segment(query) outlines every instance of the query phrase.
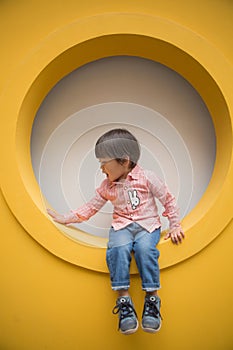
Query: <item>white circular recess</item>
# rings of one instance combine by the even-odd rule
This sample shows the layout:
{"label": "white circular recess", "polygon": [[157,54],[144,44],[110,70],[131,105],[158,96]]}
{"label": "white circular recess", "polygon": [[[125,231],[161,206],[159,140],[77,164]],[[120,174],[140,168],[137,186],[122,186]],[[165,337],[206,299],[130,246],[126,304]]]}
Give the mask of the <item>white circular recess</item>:
{"label": "white circular recess", "polygon": [[[60,81],[50,92],[43,102],[34,121],[31,139],[31,147],[32,163],[45,203],[61,213],[77,208],[93,197],[96,188],[104,178],[99,168],[99,164],[94,155],[94,145],[99,136],[110,129],[117,127],[127,128],[136,136],[141,145],[140,165],[155,172],[166,181],[171,191],[176,197],[181,210],[181,218],[188,214],[201,198],[211,178],[215,160],[215,134],[211,117],[202,99],[187,81],[174,71],[156,62],[136,57],[122,57],[106,58],[87,64],[73,72]],[[76,225],[79,229],[94,236],[107,237],[111,221],[112,206],[108,202],[99,213],[86,222]],[[75,239],[79,240],[79,230],[71,230],[70,235]],[[167,228],[167,220],[162,218],[163,229]],[[158,203],[160,212],[162,209]]]}

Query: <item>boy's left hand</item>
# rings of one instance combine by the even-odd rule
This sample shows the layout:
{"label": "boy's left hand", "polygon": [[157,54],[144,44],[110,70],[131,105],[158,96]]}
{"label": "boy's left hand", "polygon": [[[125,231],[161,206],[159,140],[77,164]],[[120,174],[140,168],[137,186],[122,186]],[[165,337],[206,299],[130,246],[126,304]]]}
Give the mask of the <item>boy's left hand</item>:
{"label": "boy's left hand", "polygon": [[182,241],[185,237],[184,233],[181,227],[177,227],[179,228],[176,228],[172,230],[170,230],[167,234],[164,239],[166,240],[170,238],[171,238],[172,243],[177,244],[182,243]]}

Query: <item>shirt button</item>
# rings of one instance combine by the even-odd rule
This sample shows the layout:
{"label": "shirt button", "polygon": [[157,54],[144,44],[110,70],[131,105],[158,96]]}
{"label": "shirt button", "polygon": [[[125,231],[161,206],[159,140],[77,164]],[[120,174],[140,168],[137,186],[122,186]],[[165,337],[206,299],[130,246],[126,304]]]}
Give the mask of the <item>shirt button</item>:
{"label": "shirt button", "polygon": [[130,201],[127,201],[127,204],[130,204]]}
{"label": "shirt button", "polygon": [[124,190],[127,190],[128,187],[126,186],[125,185]]}
{"label": "shirt button", "polygon": [[130,216],[133,217],[133,214],[131,212]]}

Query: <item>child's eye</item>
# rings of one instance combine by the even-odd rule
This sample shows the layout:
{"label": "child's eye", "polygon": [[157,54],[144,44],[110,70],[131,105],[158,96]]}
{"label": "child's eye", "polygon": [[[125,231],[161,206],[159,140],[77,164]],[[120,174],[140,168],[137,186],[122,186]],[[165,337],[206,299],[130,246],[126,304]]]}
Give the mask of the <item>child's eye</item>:
{"label": "child's eye", "polygon": [[107,161],[100,161],[100,167],[102,167],[113,160],[114,159],[111,159]]}

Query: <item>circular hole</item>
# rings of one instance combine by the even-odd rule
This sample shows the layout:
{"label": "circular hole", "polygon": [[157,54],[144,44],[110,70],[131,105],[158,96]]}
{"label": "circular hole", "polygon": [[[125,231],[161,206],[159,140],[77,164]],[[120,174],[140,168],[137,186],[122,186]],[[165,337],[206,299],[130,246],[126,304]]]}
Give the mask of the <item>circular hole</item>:
{"label": "circular hole", "polygon": [[[176,195],[181,211],[182,218],[194,208],[207,188],[213,171],[215,159],[215,133],[211,117],[202,99],[187,81],[174,71],[157,62],[135,57],[111,57],[89,63],[73,72],[60,81],[50,92],[43,102],[34,121],[31,140],[31,153],[34,172],[46,202],[59,212],[66,212],[83,204],[93,196],[96,187],[102,180],[98,162],[95,158],[93,148],[96,140],[105,131],[118,126],[127,128],[135,134],[142,146],[141,165],[154,171],[167,182],[170,189]],[[77,225],[77,228],[92,235],[106,238],[111,221],[111,206],[109,202],[102,210],[87,222]],[[71,230],[67,232],[72,238],[80,240],[80,230]],[[167,222],[163,219],[163,228],[167,228]]]}
{"label": "circular hole", "polygon": [[[71,239],[70,230],[60,226],[51,224],[45,212],[45,197],[41,198],[41,191],[35,178],[31,162],[30,149],[31,128],[38,108],[48,92],[64,77],[69,78],[69,73],[80,67],[80,71],[88,66],[87,62],[93,62],[104,57],[113,57],[117,55],[138,56],[162,63],[179,73],[191,83],[194,88],[193,92],[200,98],[196,90],[200,93],[211,115],[216,135],[216,159],[209,185],[196,187],[194,182],[194,193],[200,198],[182,222],[187,238],[180,248],[174,250],[170,243],[161,239],[160,245],[161,257],[160,264],[161,268],[171,266],[192,256],[205,247],[224,230],[232,218],[231,202],[232,156],[232,131],[231,104],[229,83],[231,76],[231,68],[229,63],[216,47],[194,32],[169,21],[144,15],[105,14],[76,22],[54,33],[40,44],[22,63],[15,72],[14,79],[5,90],[0,107],[3,115],[9,115],[4,120],[2,137],[5,146],[2,150],[1,188],[10,209],[24,229],[38,242],[52,253],[71,263],[98,271],[107,272],[104,256],[106,239],[85,233],[78,229],[78,239]],[[151,85],[155,92],[153,98],[148,100],[150,85],[135,84],[132,97],[125,94],[128,86],[126,76],[121,78],[124,83],[120,85],[118,98],[105,100],[111,90],[103,94],[104,84],[93,83],[87,90],[85,85],[78,85],[71,96],[64,91],[62,95],[67,101],[75,101],[74,97],[78,96],[77,105],[71,103],[66,113],[67,118],[82,110],[106,103],[121,101],[152,109],[167,120],[173,115],[178,123],[175,127],[182,137],[191,157],[193,165],[198,163],[202,156],[202,140],[207,119],[196,111],[197,103],[187,110],[186,118],[180,118],[180,106],[190,106],[185,94],[181,94],[175,104],[170,103],[175,96],[176,86],[171,91],[172,84]],[[42,153],[49,136],[62,122],[62,104],[57,99],[54,104],[54,111],[60,119],[54,124],[52,114],[42,122],[43,130],[37,137],[41,136]],[[200,116],[199,133],[182,133],[186,128],[192,129],[193,125],[188,125],[193,113]],[[199,147],[200,153],[192,154],[189,147],[190,142]],[[156,106],[158,101],[158,95],[163,104],[159,111]],[[96,100],[90,102],[89,96],[93,97],[93,91],[97,93]],[[208,174],[203,166],[200,176]],[[215,57],[214,65],[210,64],[212,57]],[[111,79],[111,70],[105,80]],[[213,143],[209,142],[209,149],[213,149]],[[138,23],[143,24],[139,33]],[[180,41],[181,35],[188,40]],[[166,98],[159,95],[160,89]],[[168,120],[173,126],[175,120]],[[168,113],[171,105],[172,113]],[[40,154],[40,144],[37,150]]]}

